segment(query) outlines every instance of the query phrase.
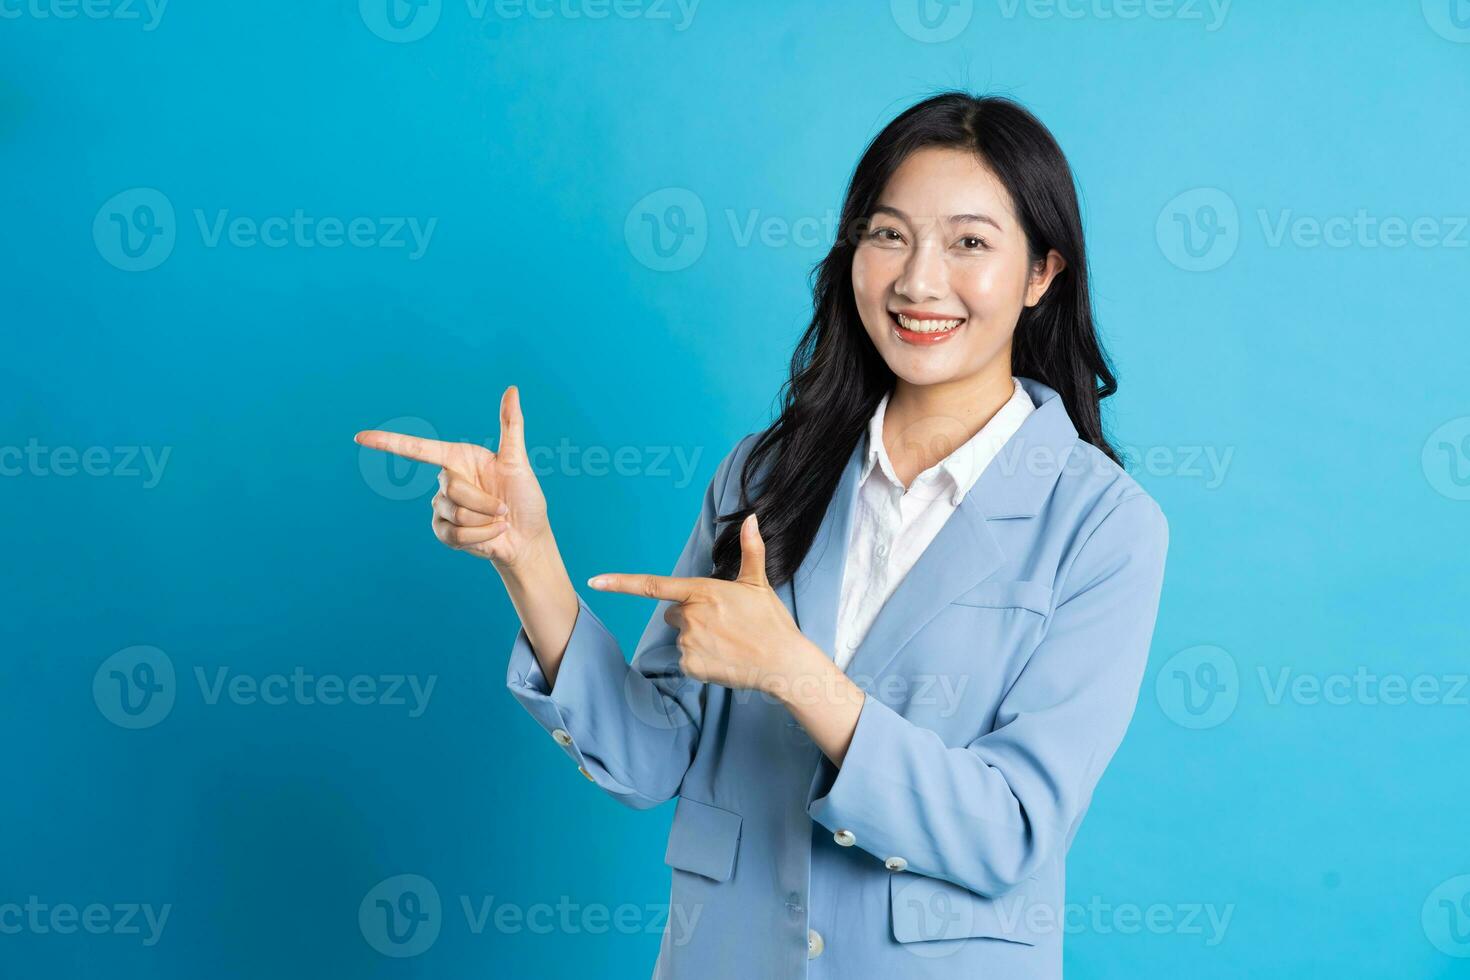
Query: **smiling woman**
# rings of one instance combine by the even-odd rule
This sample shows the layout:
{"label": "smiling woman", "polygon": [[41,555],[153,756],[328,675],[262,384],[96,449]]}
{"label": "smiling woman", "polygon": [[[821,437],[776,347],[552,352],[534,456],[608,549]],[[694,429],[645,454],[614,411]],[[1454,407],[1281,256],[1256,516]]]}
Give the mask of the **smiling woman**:
{"label": "smiling woman", "polygon": [[912,106],[887,125],[862,155],[845,198],[839,236],[817,272],[813,320],[797,345],[779,419],[744,437],[721,460],[672,575],[604,573],[588,585],[659,601],[631,660],[569,580],[527,452],[518,390],[503,393],[498,450],[368,430],[359,443],[443,467],[431,523],[441,542],[493,561],[521,620],[507,670],[507,687],[588,779],[625,805],[642,809],[679,797],[664,859],[672,867],[671,919],[690,924],[687,934],[665,929],[657,977],[1060,977],[1066,854],[1132,715],[1160,601],[1169,526],[1157,504],[1123,469],[1101,430],[1099,401],[1116,389],[1093,328],[1082,229],[1071,172],[1056,142],[1033,115],[1012,101],[949,91]]}

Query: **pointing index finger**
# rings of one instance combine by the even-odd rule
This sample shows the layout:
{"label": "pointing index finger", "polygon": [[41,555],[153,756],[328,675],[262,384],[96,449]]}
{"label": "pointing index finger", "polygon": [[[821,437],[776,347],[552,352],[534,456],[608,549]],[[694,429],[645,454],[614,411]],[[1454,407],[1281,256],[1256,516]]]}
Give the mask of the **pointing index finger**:
{"label": "pointing index finger", "polygon": [[656,599],[684,602],[689,599],[702,579],[642,574],[630,574],[608,573],[594,576],[588,580],[588,586],[602,591],[623,593]]}
{"label": "pointing index finger", "polygon": [[426,439],[382,430],[365,430],[355,435],[355,441],[366,447],[386,452],[406,458],[443,467],[448,465],[452,444],[437,440]]}

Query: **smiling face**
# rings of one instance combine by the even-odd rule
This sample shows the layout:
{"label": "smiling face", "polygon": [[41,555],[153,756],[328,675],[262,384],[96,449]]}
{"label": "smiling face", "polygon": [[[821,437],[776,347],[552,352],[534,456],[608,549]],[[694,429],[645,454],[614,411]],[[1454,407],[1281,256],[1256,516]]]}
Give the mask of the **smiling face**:
{"label": "smiling face", "polygon": [[1033,267],[1024,233],[1005,186],[973,152],[931,146],[911,153],[892,175],[876,203],[853,257],[852,278],[856,305],[867,334],[888,366],[900,379],[916,386],[1010,375],[1012,336],[1023,308],[1037,303],[1063,264],[1055,250]]}

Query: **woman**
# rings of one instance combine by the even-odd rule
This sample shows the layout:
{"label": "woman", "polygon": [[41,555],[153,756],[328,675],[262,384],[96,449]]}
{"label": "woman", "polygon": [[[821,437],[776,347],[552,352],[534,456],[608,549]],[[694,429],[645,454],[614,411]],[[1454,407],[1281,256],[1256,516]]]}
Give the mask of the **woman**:
{"label": "woman", "polygon": [[507,686],[589,779],[624,804],[643,809],[679,797],[668,842],[672,907],[656,977],[1060,977],[1066,852],[1134,709],[1158,607],[1169,531],[1159,507],[1122,468],[1101,430],[1099,400],[1117,389],[1092,325],[1084,243],[1071,171],[1047,129],[1015,102],[951,92],[920,102],[896,117],[865,150],[844,200],[840,237],[818,269],[814,318],[796,350],[780,416],[769,429],[743,437],[720,463],[673,575],[600,574],[588,585],[660,601],[631,661],[571,583],[547,520],[546,503],[527,460],[517,389],[503,394],[499,452],[375,431],[358,434],[359,443],[442,466],[432,528],[443,543],[493,561],[523,623],[511,651]]}

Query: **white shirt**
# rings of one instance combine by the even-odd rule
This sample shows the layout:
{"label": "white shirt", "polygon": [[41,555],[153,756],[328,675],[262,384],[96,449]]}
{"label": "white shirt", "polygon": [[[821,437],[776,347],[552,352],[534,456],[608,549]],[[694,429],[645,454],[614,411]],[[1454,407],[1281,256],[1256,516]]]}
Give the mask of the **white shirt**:
{"label": "white shirt", "polygon": [[[871,417],[844,572],[837,624],[835,663],[844,670],[884,604],[985,469],[1036,406],[1020,383],[1013,378],[1014,391],[1011,397],[982,428],[949,455],[917,476],[906,490],[898,478],[883,443],[883,423],[889,395],[885,394]],[[942,424],[899,438],[936,439],[945,437]]]}

